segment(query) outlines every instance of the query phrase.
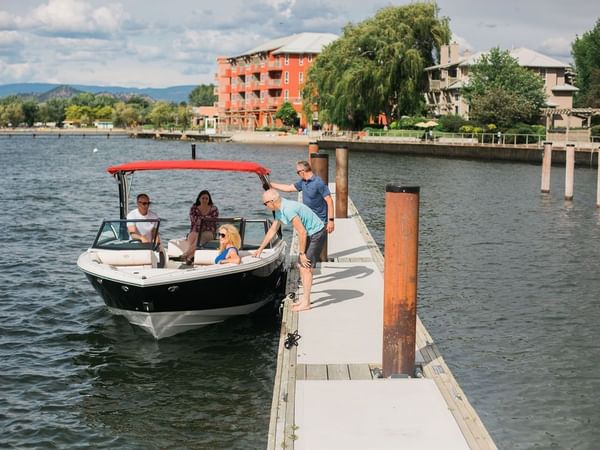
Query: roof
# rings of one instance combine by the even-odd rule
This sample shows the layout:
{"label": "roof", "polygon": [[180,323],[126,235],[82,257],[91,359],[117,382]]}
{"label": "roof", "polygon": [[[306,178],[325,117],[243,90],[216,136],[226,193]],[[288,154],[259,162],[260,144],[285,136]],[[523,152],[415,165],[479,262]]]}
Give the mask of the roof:
{"label": "roof", "polygon": [[562,85],[557,85],[551,88],[552,91],[575,92],[579,91],[580,90],[576,87],[568,84],[560,84]]}
{"label": "roof", "polygon": [[312,33],[306,32],[283,37],[269,41],[245,52],[237,57],[272,51],[274,54],[287,53],[320,53],[323,47],[329,44],[338,38],[337,35],[329,33]]}
{"label": "roof", "polygon": [[[513,49],[509,51],[510,56],[516,59],[521,66],[525,67],[548,68],[562,68],[566,69],[570,67],[568,64],[562,62],[525,47]],[[466,58],[460,58],[457,62],[441,65],[437,65],[428,67],[424,70],[432,70],[450,67],[453,66],[470,66],[474,64],[485,54],[490,53],[481,51],[476,53],[475,53]]]}
{"label": "roof", "polygon": [[129,172],[149,170],[205,170],[246,172],[255,173],[258,175],[268,175],[271,170],[256,163],[242,161],[220,160],[151,160],[149,161],[135,161],[114,166],[107,168],[107,172],[114,174],[118,172]]}

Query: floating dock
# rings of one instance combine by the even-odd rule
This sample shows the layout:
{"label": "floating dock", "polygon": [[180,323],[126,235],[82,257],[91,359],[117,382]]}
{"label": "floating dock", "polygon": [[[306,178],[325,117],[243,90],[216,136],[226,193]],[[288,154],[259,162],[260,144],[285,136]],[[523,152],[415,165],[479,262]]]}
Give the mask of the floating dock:
{"label": "floating dock", "polygon": [[[417,317],[416,354],[417,378],[382,378],[383,314],[383,256],[351,201],[348,198],[348,219],[337,219],[335,232],[329,235],[328,250],[329,262],[319,263],[315,271],[311,300],[312,310],[296,313],[291,311],[291,300],[287,300],[284,305],[268,440],[268,449],[419,449],[496,449],[495,444],[443,359],[427,330]],[[298,242],[294,236],[290,255],[292,266],[288,278],[288,291],[300,295],[299,275],[294,266],[298,253]],[[296,331],[299,337],[295,346],[293,336]]]}

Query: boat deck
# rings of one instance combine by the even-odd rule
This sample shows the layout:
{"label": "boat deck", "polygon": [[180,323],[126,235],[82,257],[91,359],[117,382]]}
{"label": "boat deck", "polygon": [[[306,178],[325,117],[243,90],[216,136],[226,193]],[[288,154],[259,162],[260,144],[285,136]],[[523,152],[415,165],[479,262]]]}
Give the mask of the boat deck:
{"label": "boat deck", "polygon": [[[268,444],[268,449],[352,449],[377,448],[464,449],[469,448],[496,449],[491,438],[448,368],[422,323],[417,319],[416,364],[422,368],[423,378],[381,378],[383,318],[383,257],[355,208],[349,200],[349,219],[336,219],[336,230],[329,238],[329,258],[334,261],[320,264],[315,271],[311,310],[298,313],[291,312],[290,303],[285,302]],[[301,292],[296,271],[288,277],[288,290]],[[285,349],[285,341],[296,329],[300,336],[297,346]],[[297,258],[297,240],[293,241],[291,252],[292,262]]]}

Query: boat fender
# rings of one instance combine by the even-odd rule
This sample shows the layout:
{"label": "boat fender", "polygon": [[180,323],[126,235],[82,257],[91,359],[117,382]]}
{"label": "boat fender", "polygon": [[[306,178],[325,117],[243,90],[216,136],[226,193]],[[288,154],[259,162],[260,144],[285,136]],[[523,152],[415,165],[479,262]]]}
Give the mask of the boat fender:
{"label": "boat fender", "polygon": [[284,347],[289,350],[293,346],[298,346],[298,342],[301,337],[298,333],[297,329],[294,333],[288,333],[286,339],[284,343]]}

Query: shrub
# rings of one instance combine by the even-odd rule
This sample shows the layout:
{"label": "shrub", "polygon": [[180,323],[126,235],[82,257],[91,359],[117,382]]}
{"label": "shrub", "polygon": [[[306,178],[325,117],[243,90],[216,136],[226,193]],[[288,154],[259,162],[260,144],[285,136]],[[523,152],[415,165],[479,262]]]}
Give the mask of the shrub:
{"label": "shrub", "polygon": [[416,123],[423,122],[427,121],[427,119],[421,116],[403,116],[398,122],[398,127],[396,128],[403,129],[414,129]]}
{"label": "shrub", "polygon": [[460,116],[456,115],[444,115],[439,118],[438,123],[441,130],[448,132],[452,132],[454,133],[459,132],[460,128],[469,122]]}
{"label": "shrub", "polygon": [[[519,123],[513,127],[506,130],[505,133],[507,135],[520,135],[518,136],[506,136],[505,142],[511,144],[517,144],[534,143],[538,142],[538,138],[537,125],[531,125]],[[528,136],[522,136],[524,135],[530,135]]]}

